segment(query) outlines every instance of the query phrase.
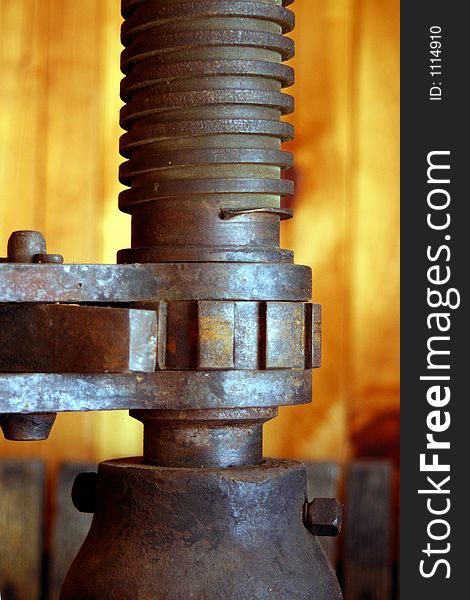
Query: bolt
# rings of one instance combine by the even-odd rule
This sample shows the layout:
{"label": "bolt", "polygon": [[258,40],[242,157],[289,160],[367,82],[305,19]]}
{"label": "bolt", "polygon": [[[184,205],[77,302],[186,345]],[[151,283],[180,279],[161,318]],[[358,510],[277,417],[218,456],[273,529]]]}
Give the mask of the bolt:
{"label": "bolt", "polygon": [[334,498],[315,498],[310,502],[306,502],[304,506],[304,526],[313,534],[319,536],[336,536],[341,532],[342,518],[342,506],[340,502]]}
{"label": "bolt", "polygon": [[12,233],[9,238],[7,246],[7,257],[9,262],[20,263],[32,263],[35,255],[46,253],[46,243],[44,237],[40,232],[27,230],[20,230]]}
{"label": "bolt", "polygon": [[[56,417],[56,413],[32,413],[28,414],[0,414],[0,426],[6,439],[13,441],[35,441],[44,440],[48,438]],[[21,230],[11,233],[7,245],[7,262],[20,263],[52,263],[59,264],[63,263],[63,256],[56,254],[47,254],[45,238],[39,231],[25,230]]]}
{"label": "bolt", "polygon": [[96,504],[96,494],[97,472],[85,472],[77,475],[73,483],[71,495],[73,504],[79,512],[88,513],[94,513]]}

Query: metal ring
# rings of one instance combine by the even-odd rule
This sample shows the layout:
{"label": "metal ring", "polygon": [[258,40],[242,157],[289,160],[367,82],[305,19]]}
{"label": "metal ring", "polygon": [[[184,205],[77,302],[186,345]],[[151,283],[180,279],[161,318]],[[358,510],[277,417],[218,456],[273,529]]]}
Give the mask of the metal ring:
{"label": "metal ring", "polygon": [[243,194],[265,194],[283,196],[293,196],[294,188],[293,181],[285,179],[252,179],[180,179],[157,182],[124,190],[119,195],[119,207],[121,211],[127,212],[130,207],[148,202],[156,201],[160,199],[191,195],[236,193]]}
{"label": "metal ring", "polygon": [[119,182],[130,185],[133,178],[149,173],[170,168],[184,166],[232,164],[255,164],[277,166],[284,169],[292,167],[293,161],[292,153],[282,151],[259,149],[191,149],[171,152],[171,164],[169,164],[167,152],[158,152],[146,156],[133,158],[121,164],[119,170]]}
{"label": "metal ring", "polygon": [[293,263],[293,252],[288,250],[262,246],[220,246],[216,247],[198,246],[170,246],[166,245],[125,249],[118,251],[118,262],[125,264],[137,262],[141,263],[152,262],[187,262],[191,263],[206,262],[219,262],[236,261],[240,263]]}
{"label": "metal ring", "polygon": [[178,4],[161,2],[157,5],[153,4],[144,5],[128,18],[124,22],[121,29],[121,40],[124,46],[128,45],[134,36],[144,31],[163,24],[168,24],[183,19],[208,17],[213,18],[247,18],[272,22],[281,27],[283,34],[292,31],[295,25],[295,17],[293,12],[282,7],[262,2],[255,2],[200,0],[189,0]]}
{"label": "metal ring", "polygon": [[258,106],[279,109],[282,114],[288,114],[294,111],[294,99],[291,95],[279,92],[260,90],[206,89],[164,93],[137,100],[132,100],[120,109],[120,124],[125,129],[130,129],[133,121],[147,116],[164,112],[198,106],[231,105],[239,105]]}
{"label": "metal ring", "polygon": [[[134,11],[138,9],[138,7],[142,5],[149,0],[122,0],[121,5],[121,13],[124,18],[130,17]],[[295,0],[282,0],[282,5],[287,6],[291,5]]]}
{"label": "metal ring", "polygon": [[210,119],[206,120],[173,122],[152,125],[136,129],[122,135],[120,139],[120,153],[127,158],[131,158],[133,149],[148,144],[176,137],[180,138],[227,134],[238,135],[246,134],[251,135],[269,136],[279,138],[282,142],[293,138],[293,124],[272,120],[250,119]]}
{"label": "metal ring", "polygon": [[142,35],[130,46],[124,49],[121,55],[121,69],[126,75],[130,72],[136,63],[151,57],[183,49],[187,47],[222,47],[227,46],[261,48],[279,53],[283,60],[288,60],[294,56],[294,44],[293,40],[282,35],[266,32],[243,30],[200,30],[196,31],[189,31],[177,32],[162,36],[159,32],[155,33],[151,31]]}
{"label": "metal ring", "polygon": [[[248,61],[221,59],[219,60],[204,60],[182,61],[169,65],[168,63],[156,64],[141,68],[123,78],[121,82],[121,98],[126,102],[131,100],[134,93],[147,87],[153,86],[159,83],[166,83],[180,79],[187,79],[192,87],[195,83],[197,77],[204,78],[204,87],[207,76],[228,76],[254,77],[278,80],[284,88],[292,85],[294,81],[294,71],[290,66],[267,61]],[[215,91],[226,91],[216,87]]]}

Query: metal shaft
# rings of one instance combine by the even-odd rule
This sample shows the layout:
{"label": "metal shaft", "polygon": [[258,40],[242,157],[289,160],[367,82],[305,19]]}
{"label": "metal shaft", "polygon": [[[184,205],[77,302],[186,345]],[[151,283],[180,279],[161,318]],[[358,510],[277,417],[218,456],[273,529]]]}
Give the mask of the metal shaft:
{"label": "metal shaft", "polygon": [[[119,251],[119,262],[292,262],[292,253],[279,249],[280,220],[292,215],[280,207],[281,196],[293,193],[293,182],[281,178],[281,170],[292,165],[292,154],[281,150],[281,143],[294,135],[292,125],[281,121],[281,115],[293,111],[293,98],[282,93],[282,88],[293,83],[293,70],[281,63],[294,55],[293,41],[283,35],[294,27],[294,15],[278,1],[164,0],[160,2],[124,0],[121,67],[125,75],[120,92],[126,104],[121,111],[121,124],[127,131],[120,140],[121,154],[129,160],[121,165],[120,180],[131,188],[120,194],[119,207],[132,215],[132,249]],[[147,463],[175,467],[225,467],[262,462],[262,424],[277,412],[256,408],[256,401],[251,409],[214,410],[131,412],[144,423],[144,456]],[[168,337],[167,368],[187,369],[235,367],[230,361],[236,351],[231,329],[240,328],[231,305],[214,302],[209,307],[189,302],[166,306],[166,330],[176,332]],[[266,305],[257,302],[250,309],[255,312],[255,353],[266,345]],[[202,361],[196,358],[208,340],[217,342]],[[171,359],[172,345],[185,348]],[[260,358],[254,368],[266,368],[266,359]]]}

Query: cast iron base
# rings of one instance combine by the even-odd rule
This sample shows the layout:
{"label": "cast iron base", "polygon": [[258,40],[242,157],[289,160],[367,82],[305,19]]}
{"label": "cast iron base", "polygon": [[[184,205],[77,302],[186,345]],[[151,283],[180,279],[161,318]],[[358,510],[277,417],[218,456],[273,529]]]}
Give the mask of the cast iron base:
{"label": "cast iron base", "polygon": [[317,539],[303,525],[302,514],[306,496],[306,479],[303,464],[291,461],[266,460],[262,465],[222,469],[165,468],[143,465],[140,458],[104,462],[99,466],[96,509],[90,531],[66,578],[60,600],[315,600],[340,600],[342,596],[335,574]]}

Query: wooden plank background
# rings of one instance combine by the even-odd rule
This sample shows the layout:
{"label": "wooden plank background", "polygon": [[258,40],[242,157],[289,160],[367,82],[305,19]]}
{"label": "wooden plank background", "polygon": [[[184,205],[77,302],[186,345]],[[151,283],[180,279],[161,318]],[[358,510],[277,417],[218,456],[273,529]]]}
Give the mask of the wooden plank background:
{"label": "wooden plank background", "polygon": [[39,600],[42,586],[41,574],[43,555],[44,501],[44,465],[39,461],[9,460],[0,461],[0,593],[2,600]]}
{"label": "wooden plank background", "polygon": [[352,462],[348,468],[346,483],[346,512],[344,525],[343,568],[343,589],[347,600],[388,600],[392,597],[392,583],[393,579],[392,562],[391,505],[391,486],[392,480],[390,462]]}
{"label": "wooden plank background", "polygon": [[[296,261],[314,267],[315,299],[324,305],[324,365],[314,378],[315,397],[312,406],[281,409],[281,416],[267,424],[266,454],[278,456],[344,460],[351,455],[396,456],[398,445],[398,347],[399,99],[398,76],[399,54],[399,0],[297,0],[293,7],[297,15],[296,42],[296,112],[294,116],[297,193],[293,204],[297,217],[284,225],[283,245],[296,251]],[[43,230],[50,251],[63,253],[68,262],[113,261],[116,250],[129,244],[129,219],[117,211],[118,182],[119,38],[119,0],[0,0],[0,248],[4,248],[10,230],[28,228]],[[101,415],[60,415],[48,442],[20,443],[0,441],[0,456],[38,456],[47,460],[52,473],[60,460],[95,460],[140,452],[140,425],[120,412]]]}

